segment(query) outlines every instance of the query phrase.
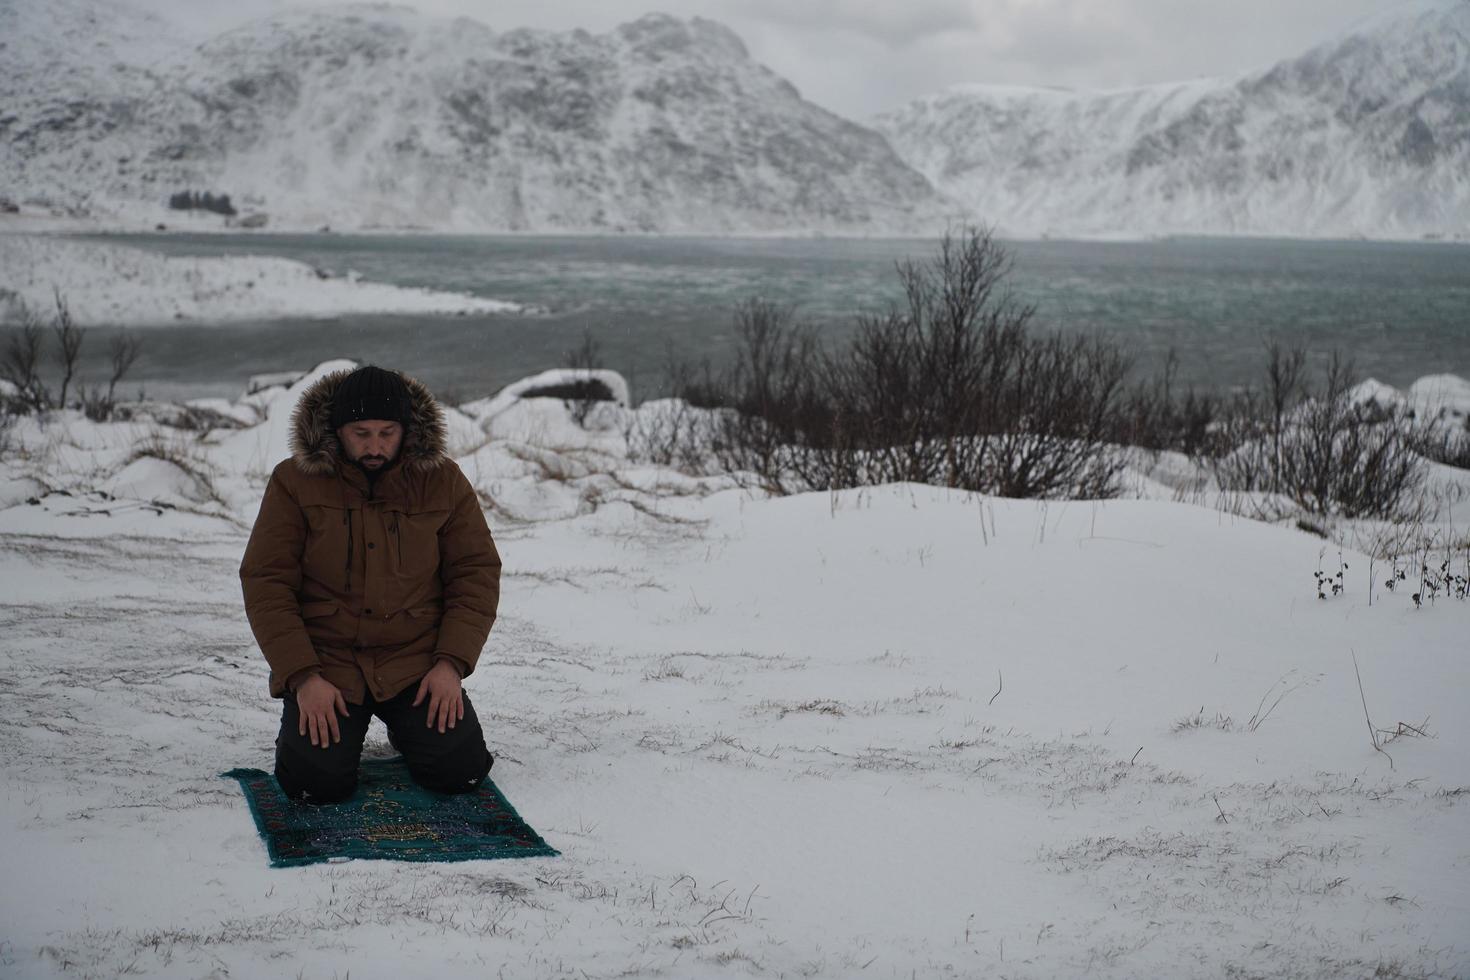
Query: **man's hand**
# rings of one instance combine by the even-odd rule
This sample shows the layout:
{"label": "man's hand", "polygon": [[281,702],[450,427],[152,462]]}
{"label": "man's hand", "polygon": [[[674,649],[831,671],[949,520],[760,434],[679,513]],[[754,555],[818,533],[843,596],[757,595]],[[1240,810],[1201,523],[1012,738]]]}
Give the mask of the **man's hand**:
{"label": "man's hand", "polygon": [[306,737],[309,729],[311,745],[326,749],[330,744],[340,742],[340,732],[337,713],[344,717],[349,714],[345,699],[340,690],[317,673],[309,677],[298,685],[295,695],[300,715],[299,734]]}
{"label": "man's hand", "polygon": [[428,696],[429,702],[425,727],[437,727],[441,734],[446,731],[446,724],[451,730],[464,716],[461,679],[457,670],[448,660],[439,660],[421,681],[413,706],[417,708]]}

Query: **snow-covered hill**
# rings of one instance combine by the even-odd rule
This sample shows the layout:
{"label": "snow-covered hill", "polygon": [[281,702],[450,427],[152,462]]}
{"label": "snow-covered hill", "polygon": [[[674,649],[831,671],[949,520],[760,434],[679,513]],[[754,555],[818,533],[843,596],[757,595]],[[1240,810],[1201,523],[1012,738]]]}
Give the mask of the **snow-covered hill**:
{"label": "snow-covered hill", "polygon": [[168,30],[105,0],[11,0],[0,13],[0,100],[0,194],[19,205],[141,220],[167,220],[167,197],[184,188],[229,194],[237,208],[268,214],[273,227],[429,227],[454,230],[853,232],[934,230],[940,201],[926,180],[900,160],[882,136],[804,101],[790,84],[750,58],[739,37],[712,21],[651,15],[602,35],[519,30],[501,34],[474,20],[432,18],[402,7],[356,5],[283,13],[193,45],[169,39]]}
{"label": "snow-covered hill", "polygon": [[1392,237],[1417,236],[1470,237],[1470,3],[1465,0],[1411,0],[1292,59],[1245,76],[1098,93],[972,85],[925,97],[877,120],[899,153],[972,213],[1020,234],[1205,233]]}

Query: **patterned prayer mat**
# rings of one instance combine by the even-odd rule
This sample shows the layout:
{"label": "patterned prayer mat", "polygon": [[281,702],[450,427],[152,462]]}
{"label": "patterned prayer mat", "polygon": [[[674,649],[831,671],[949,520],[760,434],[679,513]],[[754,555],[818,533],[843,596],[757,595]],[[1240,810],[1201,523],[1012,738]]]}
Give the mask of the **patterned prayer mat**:
{"label": "patterned prayer mat", "polygon": [[261,836],[265,840],[273,867],[290,867],[347,858],[362,858],[427,862],[441,862],[559,855],[518,814],[488,777],[476,792],[450,795],[435,793],[414,784],[402,758],[362,760],[357,791],[345,802],[317,806],[293,801],[284,795],[273,775],[256,769],[236,769],[221,775],[240,781]]}

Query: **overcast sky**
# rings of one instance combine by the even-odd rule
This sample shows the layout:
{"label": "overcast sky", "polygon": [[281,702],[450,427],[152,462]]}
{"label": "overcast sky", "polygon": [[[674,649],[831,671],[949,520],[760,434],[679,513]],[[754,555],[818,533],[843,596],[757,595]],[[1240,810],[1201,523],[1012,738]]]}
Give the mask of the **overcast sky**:
{"label": "overcast sky", "polygon": [[[1407,0],[498,0],[418,0],[409,4],[427,13],[470,16],[499,31],[522,27],[603,31],[651,11],[716,19],[738,31],[755,58],[792,81],[809,100],[858,120],[955,83],[973,82],[1052,85],[1082,88],[1107,88],[1241,72],[1291,56],[1371,15]],[[197,30],[223,28],[288,7],[324,3],[328,0],[132,0]]]}

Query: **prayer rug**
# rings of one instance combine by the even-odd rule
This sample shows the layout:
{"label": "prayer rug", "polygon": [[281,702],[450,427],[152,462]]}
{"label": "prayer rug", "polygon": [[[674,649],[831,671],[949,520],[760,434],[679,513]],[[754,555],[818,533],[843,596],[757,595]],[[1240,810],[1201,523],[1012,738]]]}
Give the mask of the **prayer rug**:
{"label": "prayer rug", "polygon": [[256,769],[236,769],[221,775],[240,781],[260,834],[265,841],[273,867],[286,867],[353,858],[437,862],[552,856],[559,855],[526,823],[488,777],[475,792],[441,795],[414,784],[402,758],[361,761],[358,788],[351,798],[336,804],[314,805],[294,801],[284,795],[273,775]]}

